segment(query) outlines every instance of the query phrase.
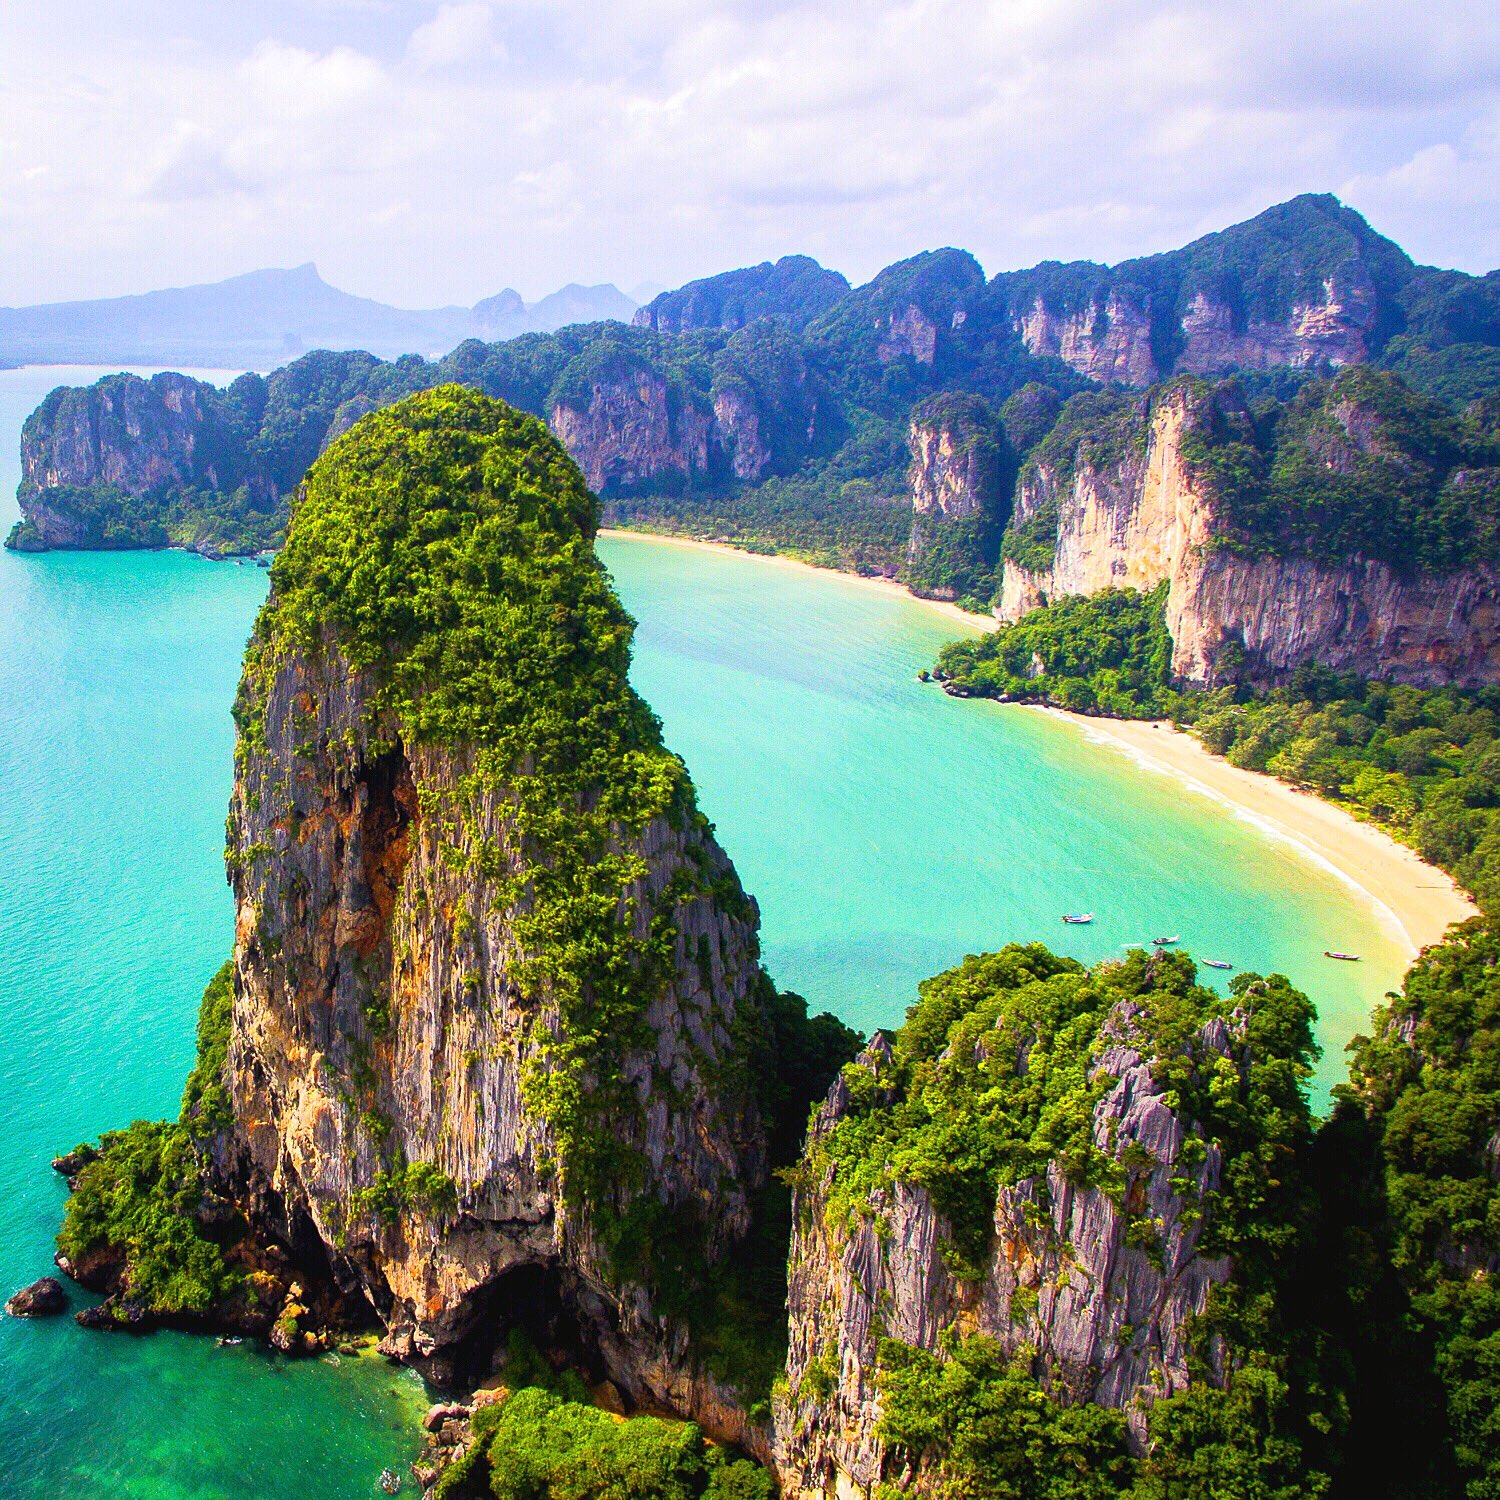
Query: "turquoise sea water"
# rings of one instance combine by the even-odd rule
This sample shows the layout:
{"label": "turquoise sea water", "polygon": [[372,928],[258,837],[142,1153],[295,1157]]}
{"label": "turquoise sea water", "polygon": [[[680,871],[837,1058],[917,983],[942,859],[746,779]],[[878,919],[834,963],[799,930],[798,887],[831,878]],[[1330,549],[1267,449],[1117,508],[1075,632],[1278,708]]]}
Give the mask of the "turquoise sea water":
{"label": "turquoise sea water", "polygon": [[[648,541],[606,539],[599,547],[639,625],[636,680],[692,769],[706,810],[762,908],[767,962],[778,979],[865,1029],[898,1022],[919,977],[1011,938],[1040,937],[1087,960],[1170,930],[1201,953],[1288,972],[1317,998],[1333,1055],[1404,966],[1399,949],[1343,885],[1253,829],[1037,713],[951,700],[912,679],[954,627],[932,611],[840,579]],[[46,1165],[54,1152],[136,1116],[173,1114],[190,1059],[197,995],[230,946],[233,917],[220,859],[233,734],[228,714],[242,646],[266,584],[261,570],[170,554],[0,556],[0,1295],[46,1271],[64,1190]],[[372,1360],[287,1365],[248,1348],[218,1351],[204,1338],[90,1336],[65,1319],[41,1325],[0,1318],[0,1468],[7,1497],[126,1496],[258,1500],[372,1495],[380,1467],[412,1456],[423,1395],[412,1376]],[[94,373],[0,371],[0,525],[10,526],[19,424],[51,385]],[[1334,941],[1366,955],[1360,966],[1329,966],[1319,954]],[[1083,907],[1099,914],[1093,928],[1062,928],[1059,913]]]}

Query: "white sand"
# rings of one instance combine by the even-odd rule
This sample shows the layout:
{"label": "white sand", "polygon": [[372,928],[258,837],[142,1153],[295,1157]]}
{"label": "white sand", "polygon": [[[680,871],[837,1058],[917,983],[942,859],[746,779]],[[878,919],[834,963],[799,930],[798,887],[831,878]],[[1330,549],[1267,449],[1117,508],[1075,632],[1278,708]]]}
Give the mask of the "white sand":
{"label": "white sand", "polygon": [[1095,718],[1048,709],[1049,713],[1076,724],[1088,738],[1127,753],[1139,763],[1219,801],[1271,831],[1340,876],[1391,922],[1413,956],[1422,948],[1440,940],[1449,925],[1477,915],[1479,910],[1448,875],[1422,861],[1413,851],[1336,804],[1265,774],[1239,769],[1206,749],[1196,738],[1165,723]]}

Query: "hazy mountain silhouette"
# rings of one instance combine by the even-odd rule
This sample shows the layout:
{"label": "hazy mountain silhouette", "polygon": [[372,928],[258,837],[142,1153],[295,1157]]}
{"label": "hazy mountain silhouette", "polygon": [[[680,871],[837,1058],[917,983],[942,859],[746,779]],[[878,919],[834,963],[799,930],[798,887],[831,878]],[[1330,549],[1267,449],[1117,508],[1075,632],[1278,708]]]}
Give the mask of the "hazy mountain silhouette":
{"label": "hazy mountain silhouette", "polygon": [[209,367],[271,368],[310,349],[363,349],[387,359],[411,352],[429,356],[445,353],[467,338],[505,339],[527,331],[549,332],[568,324],[613,319],[629,322],[637,304],[612,285],[587,287],[571,284],[530,305],[510,288],[471,307],[406,310],[347,293],[325,283],[312,263],[292,269],[267,269],[214,283],[115,298],[0,309],[0,363],[119,363]]}

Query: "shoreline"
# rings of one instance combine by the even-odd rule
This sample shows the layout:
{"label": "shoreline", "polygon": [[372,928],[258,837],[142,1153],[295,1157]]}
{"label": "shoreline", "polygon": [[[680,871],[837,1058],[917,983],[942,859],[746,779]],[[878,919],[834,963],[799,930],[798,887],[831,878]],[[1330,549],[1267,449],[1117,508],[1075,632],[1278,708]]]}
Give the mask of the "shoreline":
{"label": "shoreline", "polygon": [[893,579],[861,575],[841,569],[823,567],[781,554],[755,552],[732,544],[668,533],[616,527],[602,527],[596,535],[615,540],[643,541],[722,553],[783,567],[804,570],[874,590],[930,608],[955,621],[983,631],[992,631],[997,623],[993,617],[964,610],[954,602],[924,598],[915,594],[905,585]]}
{"label": "shoreline", "polygon": [[1196,738],[1165,721],[1120,720],[1088,716],[1036,705],[1022,705],[1073,723],[1086,738],[1126,755],[1146,769],[1169,776],[1185,787],[1222,803],[1234,813],[1293,846],[1355,890],[1377,911],[1415,959],[1421,949],[1441,940],[1448,927],[1480,913],[1447,873],[1423,861],[1416,853],[1373,824],[1362,822],[1341,806],[1262,773],[1241,769],[1206,749]]}

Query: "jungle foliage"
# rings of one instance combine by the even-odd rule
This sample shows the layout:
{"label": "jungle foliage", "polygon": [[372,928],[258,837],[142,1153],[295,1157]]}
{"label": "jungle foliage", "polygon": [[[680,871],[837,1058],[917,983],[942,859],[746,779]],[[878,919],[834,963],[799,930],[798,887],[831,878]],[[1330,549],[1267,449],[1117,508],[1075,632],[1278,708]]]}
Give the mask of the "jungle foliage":
{"label": "jungle foliage", "polygon": [[196,1062],[185,1087],[180,1120],[168,1122],[136,1121],[126,1129],[104,1133],[98,1145],[81,1153],[88,1160],[73,1182],[57,1242],[59,1251],[81,1268],[102,1257],[120,1264],[123,1303],[155,1316],[180,1317],[206,1313],[234,1289],[235,1281],[219,1243],[205,1227],[202,1215],[206,1189],[196,1143],[230,1122],[230,1104],[223,1078],[232,1000],[232,964],[226,962],[206,986],[200,1009]]}
{"label": "jungle foliage", "polygon": [[[811,1145],[796,1175],[818,1198],[829,1228],[841,1238],[888,1201],[896,1182],[924,1188],[946,1227],[945,1259],[959,1278],[982,1276],[995,1255],[996,1202],[1007,1187],[1050,1179],[1102,1192],[1130,1222],[1127,1244],[1159,1257],[1158,1225],[1142,1211],[1139,1180],[1157,1166],[1149,1153],[1099,1142],[1094,1112],[1117,1081],[1119,1048],[1138,1055],[1187,1131],[1172,1189],[1183,1200],[1185,1221],[1200,1223],[1199,1251],[1232,1256],[1235,1273],[1195,1332],[1203,1366],[1193,1388],[1152,1404],[1147,1459],[1132,1456],[1123,1412],[1063,1403],[1038,1383],[1033,1350],[950,1332],[937,1350],[918,1350],[887,1339],[879,1347],[883,1437],[922,1473],[922,1492],[942,1496],[1227,1496],[1315,1495],[1324,1491],[1348,1400],[1336,1359],[1304,1314],[1300,1290],[1320,1249],[1307,1082],[1315,1056],[1312,1005],[1281,976],[1237,975],[1225,996],[1201,986],[1186,954],[1140,952],[1090,969],[1032,943],[976,957],[926,982],[886,1052],[872,1048],[843,1071],[843,1116]],[[1202,1377],[1209,1338],[1224,1339],[1232,1372],[1224,1388]],[[1214,1186],[1201,1190],[1195,1172],[1210,1152],[1223,1164]]]}
{"label": "jungle foliage", "polygon": [[1492,1281],[1500,1266],[1500,978],[1500,945],[1489,925],[1500,905],[1500,689],[1429,689],[1365,680],[1308,664],[1268,692],[1231,687],[1204,692],[1172,687],[1162,597],[1115,591],[1056,603],[983,640],[945,648],[940,664],[960,691],[1009,696],[1121,716],[1171,717],[1237,766],[1271,774],[1349,806],[1452,872],[1487,913],[1423,954],[1353,1051],[1350,1079],[1305,1161],[1319,1207],[1298,1288],[1283,1284],[1280,1300],[1301,1313],[1336,1366],[1345,1415],[1332,1425],[1320,1463],[1337,1493],[1492,1500],[1500,1491],[1500,1302]]}
{"label": "jungle foliage", "polygon": [[463,1459],[446,1471],[436,1490],[436,1500],[458,1500],[459,1496],[492,1495],[498,1500],[758,1500],[775,1500],[776,1488],[768,1471],[705,1441],[697,1425],[644,1415],[620,1420],[582,1400],[570,1400],[540,1386],[527,1385],[476,1412],[472,1420],[473,1443]]}

